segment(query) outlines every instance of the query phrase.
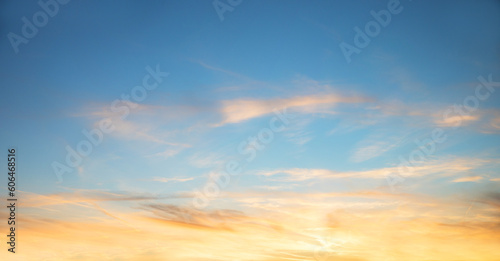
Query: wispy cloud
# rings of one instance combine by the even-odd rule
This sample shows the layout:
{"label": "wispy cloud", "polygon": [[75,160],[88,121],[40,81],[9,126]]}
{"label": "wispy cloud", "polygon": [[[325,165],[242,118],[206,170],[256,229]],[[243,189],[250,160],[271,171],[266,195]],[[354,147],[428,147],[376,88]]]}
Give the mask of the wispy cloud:
{"label": "wispy cloud", "polygon": [[479,176],[468,176],[470,177],[465,177],[454,179],[453,182],[475,182],[479,181],[483,179],[483,177]]}
{"label": "wispy cloud", "polygon": [[403,173],[400,173],[400,169],[397,167],[390,167],[361,171],[338,171],[326,169],[310,169],[302,168],[282,169],[256,172],[255,174],[270,177],[274,177],[272,180],[292,182],[298,181],[302,181],[314,179],[328,179],[351,178],[385,179],[390,174],[397,174],[408,177],[418,177],[437,174],[444,175],[454,175],[478,168],[491,163],[495,164],[495,162],[482,159],[460,158],[454,158],[456,159],[442,160],[429,160],[428,162],[417,164],[410,169],[402,168]]}
{"label": "wispy cloud", "polygon": [[351,161],[356,162],[362,162],[370,159],[375,158],[393,149],[398,147],[403,144],[407,135],[386,137],[384,137],[380,135],[373,135],[362,141],[357,144],[355,149],[353,153],[350,158]]}
{"label": "wispy cloud", "polygon": [[198,64],[207,69],[214,71],[220,72],[225,74],[230,75],[234,77],[241,78],[239,79],[251,80],[250,78],[246,76],[232,71],[215,66],[206,63],[206,62],[198,60],[194,60],[192,61]]}
{"label": "wispy cloud", "polygon": [[150,180],[152,181],[163,182],[165,183],[170,182],[184,182],[194,180],[194,177],[186,178],[173,177],[173,178],[158,177],[154,177]]}
{"label": "wispy cloud", "polygon": [[492,134],[496,134],[500,133],[500,110],[489,110],[487,115],[485,121],[480,128],[481,133]]}
{"label": "wispy cloud", "polygon": [[153,157],[168,158],[176,155],[184,149],[184,145],[183,147],[176,146],[176,147],[169,148],[161,152],[156,153],[148,156],[149,157]]}
{"label": "wispy cloud", "polygon": [[[467,259],[496,260],[500,257],[497,251],[493,251],[500,241],[498,223],[498,193],[490,193],[488,197],[477,199],[472,211],[469,203],[450,198],[403,194],[394,194],[377,191],[363,191],[319,193],[271,191],[229,192],[227,197],[239,203],[238,209],[216,208],[201,210],[181,205],[147,201],[110,201],[104,206],[93,207],[95,196],[114,199],[122,198],[122,194],[94,191],[73,191],[77,195],[65,194],[70,198],[84,197],[80,201],[90,203],[77,209],[62,208],[58,210],[53,209],[55,218],[39,218],[37,214],[29,211],[32,206],[26,206],[25,214],[20,217],[24,225],[23,239],[26,245],[19,253],[22,259],[30,253],[37,253],[38,257],[54,259],[82,259],[89,260],[96,256],[105,259],[161,260],[166,257],[178,260],[240,260],[244,261],[313,260],[318,253],[329,253],[341,260],[358,261],[369,254],[370,260],[381,261],[390,255],[400,260],[418,260],[422,257],[431,256],[440,260],[450,260]],[[473,212],[482,218],[471,219],[463,218],[468,212]],[[86,215],[87,219],[74,219],[70,213],[81,213]],[[51,244],[63,247],[56,253],[47,250]],[[417,255],[414,251],[415,246],[422,250]],[[397,204],[405,199],[409,204]],[[136,241],[139,236],[149,239]]]}
{"label": "wispy cloud", "polygon": [[62,205],[66,204],[79,205],[83,203],[109,202],[116,201],[133,201],[150,200],[174,198],[181,198],[186,196],[184,195],[162,195],[162,196],[147,194],[140,194],[128,192],[127,193],[121,192],[114,192],[91,189],[72,189],[71,191],[67,192],[54,193],[45,195],[27,192],[21,192],[23,196],[26,200],[25,207],[39,207],[51,205]]}
{"label": "wispy cloud", "polygon": [[262,99],[240,99],[223,101],[220,111],[224,119],[216,126],[218,126],[230,123],[237,123],[266,115],[271,113],[276,109],[292,109],[295,111],[303,113],[324,113],[329,111],[329,109],[340,103],[361,103],[371,101],[367,98],[358,96],[352,96],[348,97],[339,95],[337,94],[330,93],[326,94],[318,94],[306,96],[299,96],[288,98]]}
{"label": "wispy cloud", "polygon": [[104,119],[109,119],[114,127],[110,135],[121,139],[146,141],[166,145],[185,147],[189,147],[191,145],[171,141],[176,131],[161,128],[163,122],[177,120],[181,120],[185,117],[196,114],[197,109],[185,105],[180,108],[174,106],[170,107],[153,105],[139,104],[127,101],[120,101],[115,109],[108,105],[93,105],[85,109],[85,111],[74,116],[85,117],[95,121],[92,127],[99,128],[99,122]]}
{"label": "wispy cloud", "polygon": [[462,115],[464,116],[456,115],[452,115],[448,117],[443,117],[443,114],[437,114],[436,117],[435,122],[437,126],[444,127],[453,127],[462,125],[467,125],[480,119],[479,115]]}

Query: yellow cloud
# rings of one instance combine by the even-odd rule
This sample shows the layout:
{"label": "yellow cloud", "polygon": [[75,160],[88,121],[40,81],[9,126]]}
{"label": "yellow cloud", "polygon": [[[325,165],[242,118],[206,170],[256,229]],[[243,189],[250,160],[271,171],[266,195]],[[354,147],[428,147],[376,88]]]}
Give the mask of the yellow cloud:
{"label": "yellow cloud", "polygon": [[[492,195],[489,200],[475,201],[473,206],[468,202],[451,198],[434,198],[420,195],[394,194],[372,191],[341,193],[279,193],[273,192],[240,192],[229,197],[249,203],[253,197],[255,204],[242,204],[235,210],[214,207],[209,210],[198,210],[188,206],[161,203],[156,201],[107,201],[99,213],[94,209],[63,202],[49,211],[55,212],[52,218],[40,218],[40,206],[27,207],[19,214],[23,232],[19,234],[20,246],[16,257],[20,260],[217,260],[267,261],[290,260],[333,260],[356,261],[367,260],[380,261],[389,259],[414,261],[430,259],[447,261],[456,260],[479,260],[488,261],[499,260],[500,253],[496,250],[500,240],[498,196]],[[123,194],[104,192],[75,191],[76,196],[66,195],[84,202],[94,202],[98,199],[124,199]],[[0,258],[9,260],[6,251],[2,251]],[[6,232],[6,224],[2,222],[0,229]],[[63,207],[68,204],[73,208],[81,208],[68,210]],[[76,210],[83,211],[77,215],[72,215]],[[123,209],[123,204],[128,204],[128,208]]]}

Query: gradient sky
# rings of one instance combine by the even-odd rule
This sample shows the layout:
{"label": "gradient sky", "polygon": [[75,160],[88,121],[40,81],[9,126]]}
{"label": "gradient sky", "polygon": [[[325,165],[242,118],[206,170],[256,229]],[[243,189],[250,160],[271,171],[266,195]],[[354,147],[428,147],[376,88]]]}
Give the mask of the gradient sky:
{"label": "gradient sky", "polygon": [[[499,260],[500,228],[500,3],[496,1],[399,1],[400,10],[359,53],[352,54],[348,63],[339,45],[343,42],[355,46],[355,27],[363,28],[373,19],[371,11],[387,10],[391,1],[244,1],[232,8],[227,1],[219,0],[230,8],[221,20],[212,1],[72,1],[62,6],[32,38],[14,48],[8,38],[9,32],[22,36],[23,16],[32,21],[33,15],[43,9],[34,1],[1,1],[0,81],[3,91],[0,97],[1,169],[6,170],[7,148],[16,147],[18,160],[19,232],[17,254],[8,253],[5,244],[0,254],[1,260],[235,260],[250,261],[311,260],[377,261],[392,260]],[[79,165],[62,175],[55,174],[54,162],[66,164],[67,149],[89,139],[81,131],[96,129],[103,118],[111,121],[114,127]],[[168,73],[156,89],[147,90],[145,100],[118,103],[131,111],[128,115],[112,110],[113,102],[142,84],[149,67]],[[285,129],[274,132],[267,144],[250,145],[247,139],[269,130],[270,122],[286,109],[287,121],[275,121]],[[417,143],[431,140],[434,132],[440,132],[447,140],[433,143],[433,152],[414,158],[424,150]],[[238,162],[241,171],[222,184],[228,162]],[[7,181],[2,177],[2,198],[6,203]],[[412,169],[399,167],[402,159],[411,160]],[[201,193],[207,199],[202,207],[194,203]],[[220,192],[209,195],[204,190],[215,185]],[[1,232],[7,234],[7,223],[1,220]],[[6,219],[8,212],[2,207],[2,217]],[[256,151],[252,159],[246,151]],[[481,79],[492,82],[482,86]]]}

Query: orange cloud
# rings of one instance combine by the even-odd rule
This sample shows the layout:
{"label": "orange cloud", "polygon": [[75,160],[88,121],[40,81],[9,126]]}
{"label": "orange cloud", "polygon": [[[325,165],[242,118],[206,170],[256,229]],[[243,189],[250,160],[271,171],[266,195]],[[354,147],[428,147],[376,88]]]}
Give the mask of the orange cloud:
{"label": "orange cloud", "polygon": [[[235,210],[215,207],[209,210],[199,210],[186,206],[162,203],[157,201],[101,201],[101,211],[65,202],[50,210],[55,216],[41,218],[41,206],[24,207],[19,219],[23,231],[19,234],[20,246],[16,257],[23,260],[204,260],[276,261],[281,260],[366,260],[381,261],[386,259],[417,261],[431,257],[437,260],[478,260],[491,261],[500,259],[500,253],[496,249],[500,241],[498,194],[492,194],[483,200],[474,200],[473,206],[468,202],[449,198],[402,194],[394,194],[372,191],[341,193],[241,192],[229,196],[242,204]],[[75,191],[76,195],[67,194],[68,199],[75,198],[84,202],[93,202],[98,199],[124,199],[121,193]],[[6,251],[2,251],[0,258],[9,260]],[[2,222],[0,228],[5,231],[7,225]],[[64,209],[69,205],[74,209]]]}

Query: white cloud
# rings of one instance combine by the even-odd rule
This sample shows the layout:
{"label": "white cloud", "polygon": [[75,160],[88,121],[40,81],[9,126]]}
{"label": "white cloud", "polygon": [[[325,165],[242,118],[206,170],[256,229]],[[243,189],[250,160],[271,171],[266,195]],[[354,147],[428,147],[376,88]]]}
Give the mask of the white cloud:
{"label": "white cloud", "polygon": [[175,177],[171,178],[159,177],[153,177],[152,181],[162,182],[166,183],[167,182],[184,182],[194,180],[194,177],[188,178],[183,178]]}
{"label": "white cloud", "polygon": [[390,167],[361,171],[338,171],[326,169],[313,169],[299,168],[283,169],[260,171],[255,174],[270,177],[276,177],[270,180],[290,182],[301,181],[316,179],[320,180],[325,179],[354,178],[379,179],[384,179],[391,174],[396,174],[405,177],[418,177],[430,175],[455,175],[469,171],[490,164],[499,164],[492,160],[487,160],[472,158],[457,158],[453,159],[432,160],[416,165],[411,168],[406,168]]}
{"label": "white cloud", "polygon": [[397,137],[394,136],[390,137],[384,137],[381,135],[373,135],[357,144],[356,148],[350,158],[351,161],[356,162],[362,162],[370,159],[375,158],[401,145],[405,140],[408,134]]}

